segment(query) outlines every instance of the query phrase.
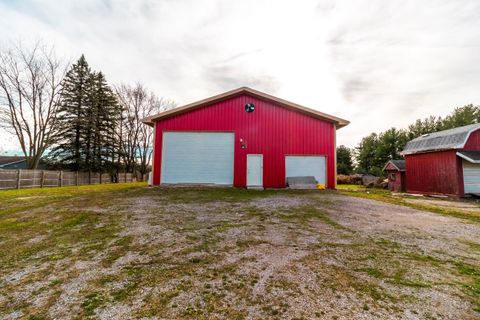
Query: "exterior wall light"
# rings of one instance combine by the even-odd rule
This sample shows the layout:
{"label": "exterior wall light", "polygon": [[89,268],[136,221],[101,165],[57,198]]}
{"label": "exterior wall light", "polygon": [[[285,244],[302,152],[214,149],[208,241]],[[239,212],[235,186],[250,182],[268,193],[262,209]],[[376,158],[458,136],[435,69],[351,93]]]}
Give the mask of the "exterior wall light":
{"label": "exterior wall light", "polygon": [[242,149],[248,148],[247,147],[247,145],[245,140],[241,138],[240,139],[240,144]]}

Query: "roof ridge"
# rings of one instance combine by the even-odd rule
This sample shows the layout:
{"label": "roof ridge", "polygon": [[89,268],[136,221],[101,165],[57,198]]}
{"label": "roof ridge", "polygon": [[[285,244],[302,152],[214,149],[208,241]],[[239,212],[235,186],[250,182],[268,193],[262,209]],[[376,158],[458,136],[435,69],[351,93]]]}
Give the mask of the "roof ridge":
{"label": "roof ridge", "polygon": [[454,149],[459,149],[463,148],[471,133],[480,129],[480,123],[476,123],[468,125],[425,134],[418,137],[407,142],[405,147],[401,154],[405,155],[430,151],[434,151]]}
{"label": "roof ridge", "polygon": [[424,134],[411,140],[411,141],[419,139],[426,138],[433,135],[439,136],[453,132],[462,131],[459,129],[466,129],[472,127],[480,127],[480,123],[475,123],[467,125],[438,131],[436,131]]}
{"label": "roof ridge", "polygon": [[153,126],[153,123],[161,119],[188,112],[197,108],[205,107],[220,101],[245,93],[255,96],[261,99],[272,101],[284,107],[291,108],[308,115],[335,123],[338,129],[347,125],[351,122],[344,119],[315,110],[274,96],[248,87],[244,86],[219,94],[181,106],[147,117],[142,120],[145,124]]}

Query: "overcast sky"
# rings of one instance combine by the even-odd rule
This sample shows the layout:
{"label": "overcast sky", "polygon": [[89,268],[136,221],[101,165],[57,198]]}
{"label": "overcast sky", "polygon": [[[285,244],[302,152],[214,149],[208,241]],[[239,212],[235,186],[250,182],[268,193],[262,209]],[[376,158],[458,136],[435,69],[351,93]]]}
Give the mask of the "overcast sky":
{"label": "overcast sky", "polygon": [[[416,119],[432,115],[445,115],[455,107],[471,103],[480,105],[480,1],[425,1],[388,0],[314,1],[213,0],[105,1],[18,1],[0,0],[0,44],[4,49],[12,41],[33,41],[41,39],[48,44],[54,44],[59,55],[74,62],[83,52],[93,69],[103,71],[111,84],[141,82],[161,96],[184,104],[241,86],[248,86],[306,106],[350,120],[350,125],[338,131],[338,143],[353,147],[367,134],[394,126],[404,127]],[[0,150],[15,149],[16,140],[0,132]]]}

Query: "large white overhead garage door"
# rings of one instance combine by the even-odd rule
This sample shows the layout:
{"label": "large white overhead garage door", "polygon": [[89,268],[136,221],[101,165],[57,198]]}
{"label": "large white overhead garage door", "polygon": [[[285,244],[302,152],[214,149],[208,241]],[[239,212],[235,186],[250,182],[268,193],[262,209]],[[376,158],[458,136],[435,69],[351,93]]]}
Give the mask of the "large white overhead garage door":
{"label": "large white overhead garage door", "polygon": [[463,161],[463,165],[464,187],[464,192],[467,193],[480,193],[480,164],[476,164],[468,162],[464,160]]}
{"label": "large white overhead garage door", "polygon": [[196,183],[233,185],[234,139],[234,134],[227,132],[164,132],[163,137],[162,158],[161,179],[161,183]]}
{"label": "large white overhead garage door", "polygon": [[318,183],[325,184],[326,180],[325,176],[326,174],[326,162],[324,156],[286,156],[286,177],[310,176],[314,176]]}

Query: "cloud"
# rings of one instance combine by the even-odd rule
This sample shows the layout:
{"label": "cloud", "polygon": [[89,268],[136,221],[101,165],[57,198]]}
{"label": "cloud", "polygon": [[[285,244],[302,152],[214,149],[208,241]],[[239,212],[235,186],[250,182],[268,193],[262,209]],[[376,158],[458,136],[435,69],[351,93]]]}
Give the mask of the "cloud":
{"label": "cloud", "polygon": [[216,65],[218,66],[206,67],[204,71],[204,79],[208,82],[214,84],[216,91],[221,92],[231,90],[242,86],[246,86],[259,89],[259,90],[275,94],[279,90],[280,86],[278,80],[267,74],[266,75],[252,74],[245,73],[234,67],[226,65]]}
{"label": "cloud", "polygon": [[470,103],[479,104],[480,96],[479,86],[480,68],[472,58],[480,53],[480,7],[478,2],[472,1],[451,2],[447,1],[386,1],[371,2],[366,7],[364,2],[348,3],[340,0],[330,14],[331,28],[327,42],[329,47],[333,70],[341,84],[340,89],[344,98],[353,110],[350,114],[351,125],[344,129],[345,135],[343,140],[348,144],[353,144],[370,131],[381,131],[393,126],[404,127],[416,119],[431,115],[445,115],[455,107]]}
{"label": "cloud", "polygon": [[[225,1],[221,0],[103,1],[88,0],[75,2],[47,0],[40,1],[0,1],[0,44],[3,48],[12,40],[34,41],[40,38],[55,45],[59,53],[75,61],[83,52],[92,68],[103,71],[111,83],[141,81],[160,95],[183,104],[240,86],[247,85],[291,101],[348,119],[352,123],[338,132],[338,143],[354,146],[364,135],[394,126],[403,127],[417,119],[431,114],[444,115],[455,107],[469,103],[480,104],[480,3],[474,0],[462,1],[433,0],[429,1],[366,0],[362,1],[333,0],[281,1],[265,0]],[[0,132],[1,143],[11,146],[14,142],[8,142]]]}

